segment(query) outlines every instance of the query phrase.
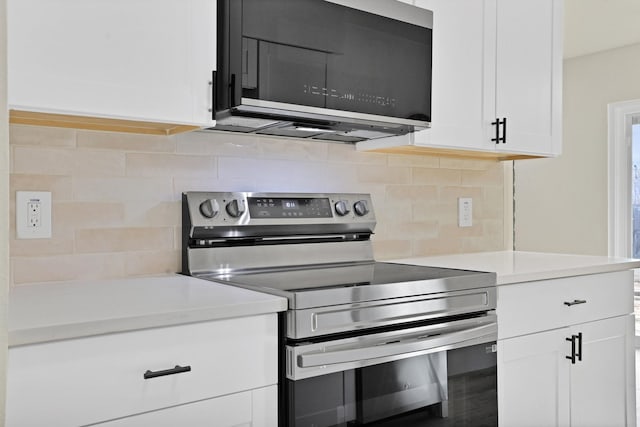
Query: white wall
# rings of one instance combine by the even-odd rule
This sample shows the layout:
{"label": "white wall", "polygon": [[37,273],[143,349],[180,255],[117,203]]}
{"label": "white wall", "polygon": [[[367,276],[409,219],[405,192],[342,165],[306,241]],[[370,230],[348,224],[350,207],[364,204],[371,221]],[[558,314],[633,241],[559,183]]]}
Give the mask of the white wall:
{"label": "white wall", "polygon": [[564,65],[564,80],[563,109],[564,115],[563,154],[555,159],[515,161],[515,248],[521,250],[607,255],[608,248],[607,135],[607,107],[609,103],[635,99],[640,99],[640,44],[565,60]]}
{"label": "white wall", "polygon": [[9,256],[8,249],[9,233],[8,228],[9,202],[8,204],[9,152],[8,119],[7,115],[6,84],[6,0],[0,0],[0,427],[4,426],[5,412],[6,359],[7,341],[6,315],[7,311],[7,293],[9,278],[8,272],[9,266],[8,260]]}

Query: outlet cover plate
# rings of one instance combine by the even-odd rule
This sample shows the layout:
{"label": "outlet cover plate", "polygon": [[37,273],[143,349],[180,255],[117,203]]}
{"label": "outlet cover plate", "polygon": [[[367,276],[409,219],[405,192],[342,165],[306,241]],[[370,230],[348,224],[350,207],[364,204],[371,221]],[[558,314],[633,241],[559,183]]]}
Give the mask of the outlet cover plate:
{"label": "outlet cover plate", "polygon": [[458,227],[470,227],[473,225],[472,216],[473,216],[472,211],[472,198],[458,198]]}
{"label": "outlet cover plate", "polygon": [[[16,237],[19,239],[39,239],[52,237],[52,220],[51,211],[52,201],[51,192],[16,191]],[[39,205],[38,224],[34,224],[29,207],[34,204]]]}

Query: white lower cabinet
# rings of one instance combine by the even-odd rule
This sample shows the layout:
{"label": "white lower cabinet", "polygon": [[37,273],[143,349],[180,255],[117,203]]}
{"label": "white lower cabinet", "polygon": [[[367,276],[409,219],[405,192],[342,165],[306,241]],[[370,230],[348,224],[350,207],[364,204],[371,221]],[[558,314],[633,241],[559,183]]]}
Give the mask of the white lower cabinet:
{"label": "white lower cabinet", "polygon": [[[269,314],[118,333],[15,347],[9,348],[6,427],[40,426],[61,427],[88,425],[112,420],[114,426],[184,425],[195,426],[275,426],[277,393],[277,314]],[[178,419],[182,422],[169,422]]]}
{"label": "white lower cabinet", "polygon": [[115,420],[97,424],[101,427],[174,427],[178,426],[201,427],[277,427],[277,385],[259,389],[206,400]]}
{"label": "white lower cabinet", "polygon": [[498,363],[499,425],[504,426],[529,426],[533,427],[546,426],[569,426],[569,406],[568,402],[569,372],[565,357],[567,348],[565,340],[568,331],[563,329],[498,341]]}
{"label": "white lower cabinet", "polygon": [[[635,367],[633,297],[633,272],[625,271],[503,286],[498,288],[498,317],[499,321],[498,366],[499,424],[507,427],[528,426],[565,426],[594,427],[635,426]],[[532,311],[514,309],[513,304],[530,305],[537,303],[526,297],[535,290],[542,297],[537,306],[539,320],[537,324]],[[536,325],[542,325],[539,331],[532,331]],[[594,313],[600,313],[601,318],[594,319]],[[604,289],[607,296],[600,295]]]}
{"label": "white lower cabinet", "polygon": [[571,425],[578,426],[618,426],[635,425],[635,417],[627,420],[627,380],[635,378],[633,364],[629,364],[627,354],[633,351],[634,339],[633,335],[634,323],[632,315],[628,315],[571,327],[571,333],[575,335],[582,332],[582,358],[571,366],[571,387],[570,391]]}

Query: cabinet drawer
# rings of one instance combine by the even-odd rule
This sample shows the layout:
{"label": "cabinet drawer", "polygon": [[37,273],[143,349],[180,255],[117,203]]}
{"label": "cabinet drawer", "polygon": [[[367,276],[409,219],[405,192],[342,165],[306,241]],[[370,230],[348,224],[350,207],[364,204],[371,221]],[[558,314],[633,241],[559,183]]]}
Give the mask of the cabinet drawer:
{"label": "cabinet drawer", "polygon": [[[268,315],[208,322],[122,333],[34,345],[14,347],[9,350],[8,374],[7,427],[38,425],[59,426],[83,425],[270,385],[277,384],[277,317]],[[144,379],[145,372],[168,370],[177,366],[190,367],[190,371]]]}
{"label": "cabinet drawer", "polygon": [[[139,415],[124,418],[99,424],[100,427],[174,427],[178,426],[203,427],[277,427],[277,385],[268,387],[187,404]],[[267,412],[258,407],[270,408]]]}
{"label": "cabinet drawer", "polygon": [[607,273],[499,286],[497,307],[498,317],[498,335],[500,339],[553,329],[585,322],[633,313],[633,271],[619,271],[619,272]]}
{"label": "cabinet drawer", "polygon": [[147,426],[160,427],[174,427],[182,425],[187,425],[197,427],[213,426],[220,427],[250,427],[252,419],[251,406],[251,391],[229,395],[187,404],[124,418],[99,424],[99,427],[143,427]]}

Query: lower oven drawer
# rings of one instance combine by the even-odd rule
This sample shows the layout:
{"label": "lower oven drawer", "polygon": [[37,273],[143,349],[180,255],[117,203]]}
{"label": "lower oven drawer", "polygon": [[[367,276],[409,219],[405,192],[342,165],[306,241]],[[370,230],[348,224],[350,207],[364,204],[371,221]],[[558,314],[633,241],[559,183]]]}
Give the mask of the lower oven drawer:
{"label": "lower oven drawer", "polygon": [[[64,427],[84,425],[271,385],[277,384],[277,318],[274,314],[259,316],[215,321],[113,334],[40,344],[14,347],[9,350],[8,373],[7,426],[14,427],[47,425]],[[186,369],[175,369],[176,365]]]}

